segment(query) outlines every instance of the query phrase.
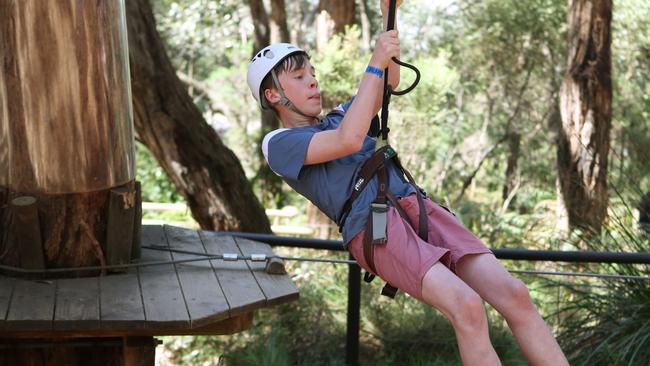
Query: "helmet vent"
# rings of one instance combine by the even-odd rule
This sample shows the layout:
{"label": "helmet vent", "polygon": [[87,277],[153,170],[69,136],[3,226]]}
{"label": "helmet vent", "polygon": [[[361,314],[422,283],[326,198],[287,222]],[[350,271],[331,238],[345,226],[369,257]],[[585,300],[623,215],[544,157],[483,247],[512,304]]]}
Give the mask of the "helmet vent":
{"label": "helmet vent", "polygon": [[263,51],[263,56],[268,57],[266,58],[273,59],[274,57],[274,55],[272,51],[267,49]]}

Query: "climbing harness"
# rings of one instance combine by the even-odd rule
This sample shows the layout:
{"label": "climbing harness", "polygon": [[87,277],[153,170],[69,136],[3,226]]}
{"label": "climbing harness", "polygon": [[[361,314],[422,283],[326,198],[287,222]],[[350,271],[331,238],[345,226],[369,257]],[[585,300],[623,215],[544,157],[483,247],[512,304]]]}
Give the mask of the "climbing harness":
{"label": "climbing harness", "polygon": [[[414,71],[416,76],[414,82],[407,88],[401,91],[394,91],[388,83],[389,70],[387,66],[384,70],[384,85],[381,114],[381,125],[378,129],[376,117],[371,124],[371,131],[377,131],[377,137],[375,153],[364,163],[360,170],[352,192],[346,201],[339,215],[338,225],[341,231],[353,203],[374,176],[377,176],[377,196],[371,205],[363,239],[363,248],[364,258],[371,271],[364,274],[364,281],[369,283],[376,277],[377,271],[374,262],[374,248],[379,245],[387,245],[387,222],[388,200],[399,213],[402,218],[413,228],[413,224],[397,200],[390,191],[387,170],[387,165],[391,160],[398,169],[416,189],[419,212],[418,236],[424,241],[428,242],[428,226],[424,203],[425,193],[415,182],[411,174],[401,164],[394,149],[388,143],[388,123],[389,107],[391,95],[404,95],[413,90],[418,83],[420,78],[419,70],[414,66],[399,60],[393,56],[392,61]],[[396,0],[391,0],[389,4],[389,11],[387,25],[387,31],[393,30],[396,16]],[[397,292],[397,288],[387,282],[380,293],[393,299]]]}

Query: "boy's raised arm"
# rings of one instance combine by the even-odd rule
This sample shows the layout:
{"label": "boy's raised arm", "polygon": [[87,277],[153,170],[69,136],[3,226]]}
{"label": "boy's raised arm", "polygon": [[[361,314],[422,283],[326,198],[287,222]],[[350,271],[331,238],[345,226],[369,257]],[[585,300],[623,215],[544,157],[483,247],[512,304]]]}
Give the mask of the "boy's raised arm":
{"label": "boy's raised arm", "polygon": [[359,151],[362,146],[373,116],[380,110],[383,91],[383,77],[371,70],[375,69],[383,71],[392,62],[391,57],[399,57],[399,42],[397,31],[393,30],[381,34],[378,39],[370,61],[368,65],[370,71],[364,72],[357,94],[337,129],[320,132],[315,134],[310,142],[305,160],[306,165],[320,163],[333,160]]}

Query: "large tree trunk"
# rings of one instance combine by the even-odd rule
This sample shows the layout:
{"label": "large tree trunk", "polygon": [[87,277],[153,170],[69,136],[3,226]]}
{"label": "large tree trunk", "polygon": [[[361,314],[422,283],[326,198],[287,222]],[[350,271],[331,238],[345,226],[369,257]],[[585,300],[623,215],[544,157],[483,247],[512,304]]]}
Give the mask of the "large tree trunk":
{"label": "large tree trunk", "polygon": [[149,149],[185,198],[195,219],[203,229],[216,230],[234,230],[252,232],[270,232],[270,225],[262,206],[256,198],[237,158],[221,141],[215,131],[207,124],[187,93],[182,83],[178,78],[157,32],[151,7],[147,0],[126,0],[135,128],[139,138]]}
{"label": "large tree trunk", "polygon": [[327,42],[334,34],[343,32],[345,30],[345,26],[354,24],[355,18],[355,0],[320,0],[319,5],[319,14],[317,18],[317,49],[322,50]]}
{"label": "large tree trunk", "polygon": [[[131,260],[131,248],[139,219],[133,206],[138,206],[135,182],[134,145],[124,6],[123,0],[81,1],[0,0],[0,263],[32,269],[127,263]],[[107,339],[72,338],[0,339],[0,365],[85,365],[89,363],[107,365],[129,364],[154,365],[155,348],[152,337],[148,345],[133,350],[126,343],[126,336]],[[81,309],[79,298],[63,307]]]}
{"label": "large tree trunk", "polygon": [[[278,128],[279,124],[278,119],[273,111],[269,110],[262,110],[261,115],[261,125],[260,134],[256,150],[259,163],[259,169],[252,181],[260,188],[262,202],[266,206],[282,206],[284,203],[285,196],[282,190],[282,181],[280,177],[272,171],[265,161],[261,148],[263,139],[266,134]],[[271,42],[271,29],[269,19],[262,0],[249,0],[249,6],[255,27],[254,36],[254,54]],[[282,38],[272,42],[289,42],[289,33],[282,31],[282,28],[287,28],[286,19],[286,13],[283,0],[273,0],[272,7],[273,23],[278,29],[278,35]]]}
{"label": "large tree trunk", "polygon": [[290,42],[290,34],[288,28],[286,16],[286,8],[284,0],[271,0],[271,39],[273,43],[280,42]]}
{"label": "large tree trunk", "polygon": [[611,79],[611,34],[612,0],[571,0],[569,6],[569,53],[567,70],[560,93],[560,107],[562,122],[558,144],[558,168],[560,180],[560,188],[567,212],[570,229],[581,228],[599,231],[606,214],[608,201],[606,177],[610,140],[612,92]]}
{"label": "large tree trunk", "polygon": [[[64,267],[129,262],[134,222],[135,170],[124,7],[120,0],[91,4],[60,1],[54,2],[26,0],[20,2],[0,1],[0,157],[0,190],[5,191],[0,200],[0,263],[31,268]],[[111,190],[121,186],[124,194],[129,196],[129,208],[110,211]],[[108,230],[111,220],[123,221],[122,231],[131,235],[114,236]]]}

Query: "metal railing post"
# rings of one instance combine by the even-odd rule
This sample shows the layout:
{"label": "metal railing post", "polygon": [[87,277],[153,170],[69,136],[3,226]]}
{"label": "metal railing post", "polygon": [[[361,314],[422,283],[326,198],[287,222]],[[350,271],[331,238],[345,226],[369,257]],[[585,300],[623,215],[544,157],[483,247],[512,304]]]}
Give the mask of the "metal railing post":
{"label": "metal railing post", "polygon": [[[347,316],[347,329],[346,352],[346,365],[350,365],[354,366],[358,365],[359,357],[359,334],[360,312],[361,271],[359,265],[349,265],[348,278],[348,293]],[[349,259],[354,259],[350,254]]]}

